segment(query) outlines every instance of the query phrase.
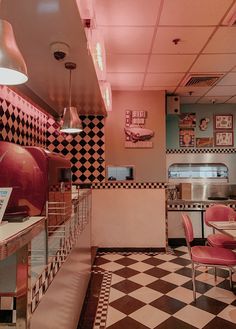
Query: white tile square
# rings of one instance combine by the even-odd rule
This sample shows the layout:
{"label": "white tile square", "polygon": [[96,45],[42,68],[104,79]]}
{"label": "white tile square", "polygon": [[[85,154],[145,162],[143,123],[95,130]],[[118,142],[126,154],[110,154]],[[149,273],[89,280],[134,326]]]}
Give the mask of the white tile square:
{"label": "white tile square", "polygon": [[190,305],[188,305],[177,312],[176,312],[174,316],[179,319],[189,324],[198,328],[202,328],[216,316],[212,314],[200,309]]}
{"label": "white tile square", "polygon": [[103,264],[99,266],[101,268],[107,271],[116,271],[122,268],[123,268],[123,266],[117,263],[113,262],[108,262],[110,263]]}
{"label": "white tile square", "polygon": [[209,274],[208,272],[205,272],[201,273],[201,274],[197,276],[197,280],[211,285],[214,286],[225,280],[224,278],[217,276],[216,280],[215,282],[215,278],[213,274]]}
{"label": "white tile square", "polygon": [[177,256],[172,254],[157,254],[159,255],[155,255],[154,258],[160,259],[165,261],[169,261],[174,259],[178,257]]}
{"label": "white tile square", "polygon": [[123,256],[118,254],[112,254],[114,253],[108,254],[110,253],[103,255],[101,257],[110,261],[115,261],[119,259],[123,258]]}
{"label": "white tile square", "polygon": [[217,316],[222,318],[228,321],[232,322],[236,324],[236,307],[233,305],[228,305],[227,307],[220,312]]}
{"label": "white tile square", "polygon": [[232,303],[236,298],[236,297],[233,292],[229,291],[230,290],[223,289],[219,287],[213,287],[213,288],[207,291],[204,295],[215,299],[228,304]]}
{"label": "white tile square", "polygon": [[146,326],[151,329],[155,328],[157,326],[161,323],[168,319],[170,316],[170,315],[149,305],[145,305],[145,306],[136,311],[129,315],[130,317]]}
{"label": "white tile square", "polygon": [[125,317],[126,317],[126,314],[123,313],[110,306],[108,306],[107,315],[106,325],[107,327],[112,325],[113,324],[119,321]]}
{"label": "white tile square", "polygon": [[138,273],[140,274],[137,274],[129,278],[129,280],[137,283],[141,285],[145,286],[157,280],[157,278],[147,274],[143,273]]}
{"label": "white tile square", "polygon": [[140,261],[140,262],[146,259],[150,258],[150,256],[143,254],[139,253],[141,254],[133,254],[129,255],[129,258],[134,259],[132,260]]}
{"label": "white tile square", "polygon": [[141,288],[134,291],[128,294],[131,296],[139,300],[148,304],[157,299],[161,297],[163,294],[159,292],[154,290],[147,287],[141,287]]}
{"label": "white tile square", "polygon": [[181,285],[189,281],[190,279],[191,281],[191,278],[175,273],[171,273],[161,278],[162,280],[172,283],[176,285]]}
{"label": "white tile square", "polygon": [[113,285],[120,282],[124,280],[124,278],[120,276],[113,273],[112,274],[111,285]]}
{"label": "white tile square", "polygon": [[161,268],[168,271],[173,272],[177,271],[178,269],[182,268],[182,266],[174,263],[168,262],[164,262],[166,263],[163,263],[159,265],[158,264],[158,268]]}
{"label": "white tile square", "polygon": [[111,287],[110,290],[109,299],[109,303],[110,303],[126,295],[122,292],[118,290]]}
{"label": "white tile square", "polygon": [[128,268],[130,268],[140,272],[143,272],[149,269],[153,268],[153,266],[152,265],[141,262],[139,262],[128,266]]}
{"label": "white tile square", "polygon": [[[185,288],[183,287],[178,287],[174,289],[170,291],[170,292],[166,294],[171,297],[181,301],[187,304],[191,304],[189,303],[193,302],[193,291]],[[198,293],[196,293],[196,296],[197,298],[201,295]]]}
{"label": "white tile square", "polygon": [[184,252],[188,253],[188,249],[187,246],[181,246],[176,248],[175,249],[175,250]]}

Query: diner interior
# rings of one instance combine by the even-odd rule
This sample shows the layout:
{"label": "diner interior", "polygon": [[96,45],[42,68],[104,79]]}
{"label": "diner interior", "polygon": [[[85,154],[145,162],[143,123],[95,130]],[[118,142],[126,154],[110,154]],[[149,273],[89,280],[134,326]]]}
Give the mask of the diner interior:
{"label": "diner interior", "polygon": [[234,329],[236,325],[236,148],[236,0],[1,0],[0,5],[0,274],[0,328],[33,329]]}

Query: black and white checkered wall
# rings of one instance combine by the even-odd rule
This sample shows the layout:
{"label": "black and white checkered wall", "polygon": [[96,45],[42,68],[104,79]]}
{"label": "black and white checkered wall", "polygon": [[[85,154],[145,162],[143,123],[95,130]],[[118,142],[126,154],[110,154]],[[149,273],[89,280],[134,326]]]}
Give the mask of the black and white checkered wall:
{"label": "black and white checkered wall", "polygon": [[26,101],[14,92],[4,86],[0,86],[0,140],[10,142],[24,146],[39,146],[45,148],[46,146],[46,128],[47,116],[42,112]]}
{"label": "black and white checkered wall", "polygon": [[5,86],[0,86],[0,140],[15,143],[24,146],[37,146],[47,148],[51,151],[63,154],[68,159],[71,161],[72,169],[72,176],[73,182],[77,184],[82,183],[102,182],[105,178],[105,147],[104,124],[104,116],[81,116],[84,129],[79,135],[68,135],[59,132],[59,124],[54,119],[49,117],[41,111],[10,89]]}
{"label": "black and white checkered wall", "polygon": [[105,146],[104,123],[104,116],[80,116],[83,124],[83,131],[77,135],[67,135],[59,132],[59,124],[52,119],[49,119],[47,123],[47,147],[50,151],[60,153],[70,160],[72,165],[72,179],[75,184],[97,182],[102,182],[105,178]]}

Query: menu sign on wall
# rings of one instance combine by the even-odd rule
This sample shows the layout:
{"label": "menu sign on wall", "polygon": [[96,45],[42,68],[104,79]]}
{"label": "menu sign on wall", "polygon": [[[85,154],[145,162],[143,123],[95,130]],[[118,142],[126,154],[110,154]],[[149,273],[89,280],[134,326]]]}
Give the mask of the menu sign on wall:
{"label": "menu sign on wall", "polygon": [[0,224],[1,222],[3,217],[9,200],[12,190],[13,189],[9,187],[7,188],[0,188]]}

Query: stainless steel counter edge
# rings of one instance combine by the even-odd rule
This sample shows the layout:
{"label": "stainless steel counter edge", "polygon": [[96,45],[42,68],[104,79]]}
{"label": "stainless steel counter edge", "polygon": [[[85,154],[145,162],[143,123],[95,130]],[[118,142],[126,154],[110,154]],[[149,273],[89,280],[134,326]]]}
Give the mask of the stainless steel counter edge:
{"label": "stainless steel counter edge", "polygon": [[[26,222],[20,223],[7,223],[0,226],[1,231],[0,240],[0,260],[2,260],[15,252],[26,244],[30,242],[33,238],[45,228],[45,223],[46,217],[39,216],[41,217],[30,217]],[[13,229],[10,228],[15,228]]]}

